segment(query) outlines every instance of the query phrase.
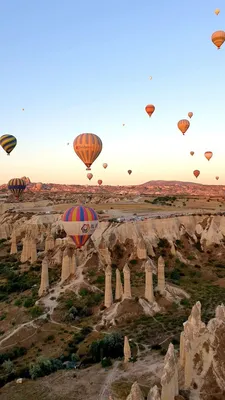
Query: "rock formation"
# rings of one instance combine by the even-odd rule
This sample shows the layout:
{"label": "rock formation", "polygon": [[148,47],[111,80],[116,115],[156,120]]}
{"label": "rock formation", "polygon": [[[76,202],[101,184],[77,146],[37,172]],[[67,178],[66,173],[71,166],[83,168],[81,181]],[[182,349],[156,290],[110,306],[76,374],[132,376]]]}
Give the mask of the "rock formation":
{"label": "rock formation", "polygon": [[115,296],[115,300],[120,300],[123,296],[123,286],[122,286],[120,270],[117,267],[116,272],[116,285]]}
{"label": "rock formation", "polygon": [[66,247],[63,253],[62,267],[61,276],[61,282],[63,282],[69,278],[71,273],[71,263],[72,261],[71,256],[70,256],[68,247]]}
{"label": "rock formation", "polygon": [[28,259],[28,240],[26,235],[22,240],[23,248],[22,246],[21,258],[21,262],[23,263],[27,261]]}
{"label": "rock formation", "polygon": [[99,245],[98,248],[99,253],[101,261],[104,263],[102,264],[110,265],[111,263],[111,256],[107,246],[106,245],[105,240],[104,242],[104,238]]}
{"label": "rock formation", "polygon": [[154,302],[153,282],[152,273],[152,269],[150,263],[147,261],[145,264],[145,298],[150,302]]}
{"label": "rock formation", "polygon": [[159,388],[155,385],[154,387],[150,389],[147,399],[148,400],[161,400],[161,398]]}
{"label": "rock formation", "polygon": [[52,234],[48,234],[47,238],[46,236],[45,245],[45,251],[51,250],[54,249],[55,245],[55,241],[53,236]]}
{"label": "rock formation", "polygon": [[161,255],[158,260],[158,285],[157,287],[160,293],[163,294],[165,290],[165,264],[164,260]]}
{"label": "rock formation", "polygon": [[10,254],[16,254],[17,252],[17,245],[16,238],[16,234],[17,233],[13,232],[11,238],[11,247]]}
{"label": "rock formation", "polygon": [[175,396],[179,395],[178,382],[178,374],[177,361],[175,353],[173,344],[171,343],[170,343],[166,356],[165,356],[163,373],[161,379],[162,390],[161,395],[161,400],[174,400]]}
{"label": "rock formation", "polygon": [[130,269],[127,264],[126,264],[123,269],[124,279],[124,287],[123,300],[126,299],[130,299],[132,297],[131,294],[131,290],[130,273]]}
{"label": "rock formation", "polygon": [[109,264],[105,270],[105,298],[104,303],[105,307],[109,308],[112,304],[113,303],[112,288],[112,270],[110,265]]}
{"label": "rock formation", "polygon": [[39,298],[40,297],[48,292],[49,287],[49,283],[48,266],[48,262],[47,258],[44,258],[42,262],[41,282],[41,283],[38,294],[39,294]]}
{"label": "rock formation", "polygon": [[75,252],[76,251],[72,250],[72,254],[70,266],[70,275],[75,275],[76,273],[76,259]]}
{"label": "rock formation", "polygon": [[31,241],[31,264],[35,263],[37,260],[37,251],[36,240],[33,238]]}
{"label": "rock formation", "polygon": [[131,351],[129,341],[127,336],[125,336],[124,339],[124,363],[130,362],[129,361],[131,357]]}
{"label": "rock formation", "polygon": [[144,400],[144,397],[139,386],[137,382],[134,382],[134,383],[131,388],[131,391],[128,397],[127,396],[127,400]]}
{"label": "rock formation", "polygon": [[146,259],[147,257],[147,253],[145,244],[143,239],[141,237],[138,241],[137,246],[137,255],[138,259],[143,260],[141,259]]}

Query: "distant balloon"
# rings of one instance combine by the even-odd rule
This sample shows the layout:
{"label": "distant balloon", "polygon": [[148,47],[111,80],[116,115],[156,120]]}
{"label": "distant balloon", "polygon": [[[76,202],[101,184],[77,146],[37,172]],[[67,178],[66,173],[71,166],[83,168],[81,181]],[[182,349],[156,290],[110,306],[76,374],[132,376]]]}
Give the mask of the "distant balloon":
{"label": "distant balloon", "polygon": [[149,79],[152,80],[152,76],[150,76]]}
{"label": "distant balloon", "polygon": [[191,151],[190,154],[192,157],[194,155],[194,151]]}
{"label": "distant balloon", "polygon": [[76,245],[77,248],[81,248],[84,245],[94,232],[97,227],[98,223],[98,218],[97,214],[93,209],[89,207],[79,206],[75,206],[66,210],[62,217],[62,221],[64,229],[68,236],[70,236],[73,241]]}
{"label": "distant balloon", "polygon": [[221,10],[217,8],[215,11],[215,14],[218,15],[219,15],[220,11]]}
{"label": "distant balloon", "polygon": [[91,180],[93,176],[93,174],[92,173],[88,173],[87,176],[88,179]]}
{"label": "distant balloon", "polygon": [[145,108],[145,110],[149,116],[150,118],[151,116],[154,112],[155,110],[155,106],[153,105],[147,105]]}
{"label": "distant balloon", "polygon": [[107,163],[103,163],[103,167],[105,170],[108,166],[108,164]]}
{"label": "distant balloon", "polygon": [[86,166],[86,170],[91,170],[91,168],[90,168],[93,163],[97,158],[101,152],[102,150],[102,142],[100,138],[96,135],[91,133],[84,133],[76,137],[73,143],[74,150],[77,155],[83,162]]}
{"label": "distant balloon", "polygon": [[26,187],[26,185],[25,181],[20,178],[13,178],[15,179],[11,179],[8,183],[8,188],[14,195],[17,199],[19,198],[24,191]]}
{"label": "distant balloon", "polygon": [[198,178],[199,174],[200,176],[200,171],[198,170],[194,170],[193,173],[196,178]]}
{"label": "distant balloon", "polygon": [[129,170],[127,171],[129,175],[132,173],[132,170]]}
{"label": "distant balloon", "polygon": [[22,111],[24,111],[24,108],[22,108]]}
{"label": "distant balloon", "polygon": [[208,161],[212,158],[213,154],[211,151],[206,151],[204,154],[205,157]]}
{"label": "distant balloon", "polygon": [[219,180],[219,176],[216,176],[216,180]]}
{"label": "distant balloon", "polygon": [[103,182],[102,180],[98,180],[98,185],[101,186]]}
{"label": "distant balloon", "polygon": [[189,118],[192,118],[193,114],[193,112],[189,112],[188,115]]}
{"label": "distant balloon", "polygon": [[17,144],[17,140],[13,135],[5,134],[0,137],[0,144],[2,148],[6,151],[7,155],[11,155],[10,154],[14,148],[15,148]]}
{"label": "distant balloon", "polygon": [[178,128],[182,133],[184,135],[188,129],[190,125],[190,122],[188,120],[184,119],[182,120],[180,120],[177,124]]}
{"label": "distant balloon", "polygon": [[225,40],[225,32],[223,31],[217,31],[212,34],[211,39],[214,45],[219,49],[220,49],[220,48],[224,42]]}
{"label": "distant balloon", "polygon": [[69,142],[66,144],[69,145]]}

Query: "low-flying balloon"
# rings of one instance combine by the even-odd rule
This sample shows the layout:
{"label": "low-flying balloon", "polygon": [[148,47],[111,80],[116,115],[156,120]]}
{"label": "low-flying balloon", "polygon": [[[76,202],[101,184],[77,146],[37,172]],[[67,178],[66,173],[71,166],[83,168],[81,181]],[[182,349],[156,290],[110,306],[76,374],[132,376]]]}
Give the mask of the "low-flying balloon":
{"label": "low-flying balloon", "polygon": [[182,133],[184,135],[190,126],[190,122],[186,119],[184,119],[180,120],[177,124],[178,128]]}
{"label": "low-flying balloon", "polygon": [[20,178],[12,178],[8,183],[8,188],[14,195],[17,199],[19,198],[24,191],[26,187],[26,185],[25,181]]}
{"label": "low-flying balloon", "polygon": [[215,12],[216,15],[219,15],[220,11],[221,10],[217,8],[214,12]]}
{"label": "low-flying balloon", "polygon": [[223,44],[225,40],[225,31],[224,31],[220,30],[222,31],[217,31],[212,34],[211,39],[214,45],[219,49],[220,49],[220,48]]}
{"label": "low-flying balloon", "polygon": [[86,170],[91,170],[91,168],[90,168],[93,163],[97,158],[101,152],[102,150],[102,142],[100,138],[96,135],[91,133],[83,133],[78,136],[74,139],[73,146],[74,150],[77,155],[83,162],[86,166]]}
{"label": "low-flying balloon", "polygon": [[216,180],[219,180],[219,176],[216,176]]}
{"label": "low-flying balloon", "polygon": [[99,186],[101,186],[103,182],[102,180],[98,180],[98,182],[97,182]]}
{"label": "low-flying balloon", "polygon": [[191,118],[192,118],[193,114],[193,112],[188,112],[188,117]]}
{"label": "low-flying balloon", "polygon": [[64,229],[68,236],[70,236],[73,241],[76,245],[77,248],[81,248],[84,245],[94,232],[97,227],[98,223],[98,218],[97,214],[93,209],[89,207],[79,206],[75,206],[66,210],[62,217],[62,221]]}
{"label": "low-flying balloon", "polygon": [[129,170],[127,171],[129,175],[132,173],[132,170]]}
{"label": "low-flying balloon", "polygon": [[107,163],[103,163],[103,167],[105,170],[108,166],[108,164]]}
{"label": "low-flying balloon", "polygon": [[190,154],[192,157],[194,155],[194,151],[191,151]]}
{"label": "low-flying balloon", "polygon": [[208,161],[212,158],[213,154],[211,151],[206,151],[204,154],[205,157]]}
{"label": "low-flying balloon", "polygon": [[198,178],[199,174],[200,176],[200,171],[198,170],[194,170],[193,173],[196,178]]}
{"label": "low-flying balloon", "polygon": [[155,106],[153,105],[147,105],[145,108],[146,113],[149,115],[150,118],[151,116],[154,112],[155,110]]}
{"label": "low-flying balloon", "polygon": [[5,134],[0,137],[0,144],[3,149],[4,149],[8,156],[10,154],[14,148],[15,148],[17,144],[17,140],[13,135]]}
{"label": "low-flying balloon", "polygon": [[93,174],[92,173],[88,173],[87,176],[88,179],[91,180],[93,176]]}

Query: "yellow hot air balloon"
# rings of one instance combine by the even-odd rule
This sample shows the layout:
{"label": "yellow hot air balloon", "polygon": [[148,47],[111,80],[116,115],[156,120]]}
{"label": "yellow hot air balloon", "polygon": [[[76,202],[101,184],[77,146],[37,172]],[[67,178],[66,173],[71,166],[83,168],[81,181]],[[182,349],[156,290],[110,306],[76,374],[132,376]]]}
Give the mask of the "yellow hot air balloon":
{"label": "yellow hot air balloon", "polygon": [[75,152],[77,155],[83,162],[86,166],[86,170],[91,170],[91,166],[93,162],[97,159],[102,150],[102,142],[100,138],[96,135],[91,133],[83,133],[76,137],[73,143],[73,147]]}
{"label": "yellow hot air balloon", "polygon": [[220,11],[221,10],[217,8],[215,11],[215,14],[218,15],[219,15]]}
{"label": "yellow hot air balloon", "polygon": [[211,39],[214,45],[219,49],[220,49],[220,48],[224,42],[225,40],[225,32],[221,30],[222,31],[217,31],[212,34]]}
{"label": "yellow hot air balloon", "polygon": [[204,154],[205,157],[208,161],[212,158],[213,154],[211,151],[206,151]]}
{"label": "yellow hot air balloon", "polygon": [[194,151],[191,151],[190,154],[192,157],[194,155]]}
{"label": "yellow hot air balloon", "polygon": [[189,118],[192,118],[193,114],[193,112],[189,112],[188,115]]}
{"label": "yellow hot air balloon", "polygon": [[180,120],[177,124],[178,128],[182,133],[184,135],[189,127],[190,126],[190,122],[186,119],[182,119],[184,120]]}
{"label": "yellow hot air balloon", "polygon": [[5,134],[0,137],[0,144],[5,151],[6,151],[7,155],[11,155],[10,154],[14,148],[15,148],[17,144],[17,140],[13,135]]}

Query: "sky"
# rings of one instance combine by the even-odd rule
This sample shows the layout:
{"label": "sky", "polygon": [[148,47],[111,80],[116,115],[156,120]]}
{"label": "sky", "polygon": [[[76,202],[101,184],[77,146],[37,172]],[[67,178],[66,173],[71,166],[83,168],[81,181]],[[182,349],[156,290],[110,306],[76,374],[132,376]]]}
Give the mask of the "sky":
{"label": "sky", "polygon": [[[94,184],[101,178],[104,184],[121,185],[139,184],[152,180],[177,180],[213,184],[225,184],[225,148],[224,144],[225,130],[225,43],[219,51],[211,42],[211,36],[214,31],[225,29],[225,7],[223,1],[203,0],[161,1],[145,0],[84,0],[9,0],[0,2],[0,135],[7,133],[17,136],[18,144],[9,157],[0,148],[0,184],[8,182],[13,177],[29,176],[32,182],[49,182],[75,184]],[[86,167],[74,152],[72,143],[76,136],[86,132],[96,133],[103,141],[103,150],[92,166],[93,179],[89,182],[86,177]],[[189,111],[194,112],[189,129],[184,137],[177,127],[177,122],[186,117]],[[155,104],[155,111],[150,119],[145,111],[146,104]],[[209,162],[203,157],[206,150],[213,151],[213,157]],[[199,169],[201,173],[197,181],[193,174],[193,169]],[[218,16],[213,13],[216,8],[222,10]],[[101,167],[104,162],[108,163],[108,169]],[[195,151],[193,158],[189,154],[191,150]],[[214,179],[216,175],[220,176],[219,182]],[[133,171],[130,176],[127,172],[128,168]]]}

